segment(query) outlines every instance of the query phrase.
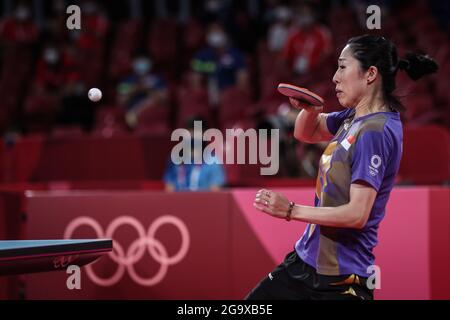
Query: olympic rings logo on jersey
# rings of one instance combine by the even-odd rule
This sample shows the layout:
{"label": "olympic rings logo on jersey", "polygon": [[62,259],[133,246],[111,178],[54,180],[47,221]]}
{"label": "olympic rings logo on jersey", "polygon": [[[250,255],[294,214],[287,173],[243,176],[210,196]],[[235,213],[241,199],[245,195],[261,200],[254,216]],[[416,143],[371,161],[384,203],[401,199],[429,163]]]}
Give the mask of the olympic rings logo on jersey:
{"label": "olympic rings logo on jersey", "polygon": [[[133,281],[142,286],[153,286],[159,283],[163,280],[167,273],[169,266],[179,263],[186,255],[188,251],[190,243],[190,237],[189,232],[184,222],[175,216],[165,215],[156,219],[149,227],[147,233],[142,225],[136,218],[129,216],[121,216],[116,218],[110,223],[105,232],[97,221],[90,217],[84,216],[72,220],[66,228],[64,235],[64,239],[70,239],[76,229],[82,226],[89,226],[94,230],[98,238],[113,238],[115,231],[121,226],[128,225],[134,228],[138,234],[138,238],[132,242],[126,251],[118,241],[114,239],[113,251],[108,253],[110,257],[118,266],[116,271],[110,278],[102,278],[96,275],[93,270],[91,264],[86,266],[86,272],[89,278],[95,283],[100,286],[113,286],[121,280],[126,270]],[[165,246],[158,240],[154,237],[157,231],[163,224],[172,224],[177,228],[181,235],[181,246],[177,253],[169,257]],[[149,278],[143,278],[137,274],[134,266],[144,255],[146,249],[151,256],[161,265],[155,275]]]}

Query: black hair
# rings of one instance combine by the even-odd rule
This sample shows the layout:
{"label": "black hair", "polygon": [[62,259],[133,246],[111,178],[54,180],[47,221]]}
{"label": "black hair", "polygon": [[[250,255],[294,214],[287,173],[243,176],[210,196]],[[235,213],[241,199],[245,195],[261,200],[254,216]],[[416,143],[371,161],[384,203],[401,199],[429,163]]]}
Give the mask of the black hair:
{"label": "black hair", "polygon": [[400,111],[405,110],[404,106],[393,92],[396,88],[396,83],[395,78],[398,70],[405,70],[409,77],[415,81],[425,75],[433,73],[438,70],[438,64],[432,58],[427,55],[416,54],[412,53],[407,53],[404,59],[399,59],[395,45],[389,40],[384,37],[372,35],[361,35],[363,36],[354,37],[348,40],[347,44],[351,49],[353,57],[359,61],[362,70],[366,71],[371,66],[375,66],[382,77],[382,86],[384,98],[391,110]]}

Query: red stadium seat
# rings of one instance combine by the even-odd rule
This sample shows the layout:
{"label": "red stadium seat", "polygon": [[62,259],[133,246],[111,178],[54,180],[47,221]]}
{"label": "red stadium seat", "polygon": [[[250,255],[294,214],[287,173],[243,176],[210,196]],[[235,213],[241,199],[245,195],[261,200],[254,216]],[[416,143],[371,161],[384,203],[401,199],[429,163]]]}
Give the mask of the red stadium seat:
{"label": "red stadium seat", "polygon": [[138,113],[136,132],[140,134],[142,133],[155,134],[164,134],[170,132],[169,119],[170,111],[168,107],[163,105],[151,105],[141,109]]}
{"label": "red stadium seat", "polygon": [[[257,164],[251,164],[249,161],[249,155],[247,151],[251,149],[247,148],[244,150],[247,150],[245,156],[246,159],[245,164],[241,164],[237,163],[237,153],[238,149],[236,140],[234,140],[234,158],[232,163],[226,164],[226,157],[224,160],[224,167],[227,179],[228,186],[232,187],[244,186],[246,181],[254,181],[258,179],[265,178],[272,178],[275,176],[262,176],[261,169],[268,166],[261,164],[260,159],[256,159]],[[227,155],[230,151],[229,148],[232,148],[232,145],[226,145],[227,151]],[[267,145],[267,151],[270,155],[270,142]],[[258,143],[258,153],[260,146],[258,141]],[[245,144],[248,146],[248,139]]]}
{"label": "red stadium seat", "polygon": [[447,72],[450,72],[450,63],[446,66],[444,66],[443,70],[437,74],[436,78],[436,82],[435,95],[438,101],[441,101],[445,103],[450,103],[450,91],[448,85],[450,82],[450,74]]}
{"label": "red stadium seat", "polygon": [[220,96],[219,109],[219,119],[220,123],[226,123],[239,120],[246,116],[251,114],[252,110],[254,109],[253,102],[251,97],[251,93],[247,90],[235,86],[228,88],[221,92]]}
{"label": "red stadium seat", "polygon": [[142,30],[141,23],[136,20],[132,20],[123,23],[119,26],[115,37],[115,41],[111,50],[111,60],[108,71],[110,75],[114,78],[118,78],[126,75],[130,71],[131,59],[133,52],[136,48],[140,40],[142,34]]}
{"label": "red stadium seat", "polygon": [[4,133],[4,132],[7,128],[9,121],[9,114],[7,109],[3,108],[3,105],[0,104],[0,133]]}
{"label": "red stadium seat", "polygon": [[263,114],[267,115],[271,115],[277,113],[281,104],[286,103],[287,99],[285,97],[278,93],[277,92],[274,96],[263,99],[258,102],[259,109],[262,110]]}
{"label": "red stadium seat", "polygon": [[261,41],[258,47],[259,70],[259,71],[262,76],[275,73],[279,71],[277,67],[277,61],[281,58],[281,54],[277,52],[273,52],[268,49],[267,47],[267,43],[265,41]]}
{"label": "red stadium seat", "polygon": [[209,123],[211,123],[211,116],[207,91],[203,89],[197,90],[186,88],[180,88],[178,94],[177,101],[178,99],[178,104],[177,127],[184,127],[187,120],[192,117],[200,117]]}
{"label": "red stadium seat", "polygon": [[270,52],[267,47],[267,45],[264,41],[259,44],[258,53],[259,84],[260,86],[262,99],[270,98],[278,94],[276,89],[279,82],[289,82],[290,74],[290,70],[284,66],[284,62],[282,58],[279,53]]}
{"label": "red stadium seat", "polygon": [[148,50],[154,62],[156,68],[160,67],[162,69],[157,71],[165,71],[169,68],[175,68],[174,63],[177,57],[178,52],[177,49],[177,42],[178,28],[176,22],[171,20],[159,20],[152,23],[149,33],[148,40]]}
{"label": "red stadium seat", "polygon": [[127,126],[125,120],[125,115],[123,109],[119,107],[105,107],[97,110],[96,114],[96,118],[94,128],[92,131],[92,136],[98,136],[108,138],[114,136],[128,134]]}
{"label": "red stadium seat", "polygon": [[51,133],[51,137],[54,138],[64,138],[62,139],[69,138],[78,138],[82,137],[84,133],[82,128],[79,126],[68,126],[64,127],[59,126],[55,127],[54,127]]}
{"label": "red stadium seat", "polygon": [[199,49],[203,46],[205,35],[205,31],[200,22],[192,18],[187,24],[184,29],[184,35],[183,40],[184,47],[188,52],[192,53]]}
{"label": "red stadium seat", "polygon": [[223,128],[228,129],[241,129],[246,130],[252,128],[256,129],[256,121],[252,118],[243,118],[243,119],[235,121],[229,122],[224,123],[222,126]]}
{"label": "red stadium seat", "polygon": [[426,113],[429,113],[434,111],[433,109],[434,103],[431,95],[425,94],[421,94],[415,95],[411,94],[404,99],[402,101],[406,109],[406,118],[408,122],[413,121],[418,119]]}
{"label": "red stadium seat", "polygon": [[45,132],[49,131],[54,123],[57,113],[58,102],[57,97],[51,94],[43,92],[36,92],[28,96],[25,102],[23,113],[24,126],[28,132]]}
{"label": "red stadium seat", "polygon": [[404,133],[403,156],[399,173],[401,181],[417,184],[441,184],[450,181],[450,134],[447,128],[436,126],[425,126],[421,127],[404,127]]}

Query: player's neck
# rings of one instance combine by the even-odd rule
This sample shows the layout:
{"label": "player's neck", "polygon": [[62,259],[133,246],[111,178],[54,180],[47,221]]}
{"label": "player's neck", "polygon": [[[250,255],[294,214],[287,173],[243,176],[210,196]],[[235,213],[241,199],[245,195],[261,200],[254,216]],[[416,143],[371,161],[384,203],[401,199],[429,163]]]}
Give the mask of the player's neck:
{"label": "player's neck", "polygon": [[374,91],[374,92],[362,98],[355,108],[355,118],[357,118],[373,113],[387,111],[389,110],[386,105],[384,101],[383,96],[381,91]]}

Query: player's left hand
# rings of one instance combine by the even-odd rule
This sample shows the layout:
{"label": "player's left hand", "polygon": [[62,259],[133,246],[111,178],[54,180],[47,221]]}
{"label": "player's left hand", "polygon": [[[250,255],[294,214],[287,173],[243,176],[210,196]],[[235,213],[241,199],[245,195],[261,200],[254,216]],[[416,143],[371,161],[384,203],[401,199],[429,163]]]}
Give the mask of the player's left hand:
{"label": "player's left hand", "polygon": [[275,217],[284,219],[286,217],[289,207],[290,202],[285,196],[279,193],[266,189],[262,189],[257,192],[254,202],[254,207],[259,210],[270,215]]}

